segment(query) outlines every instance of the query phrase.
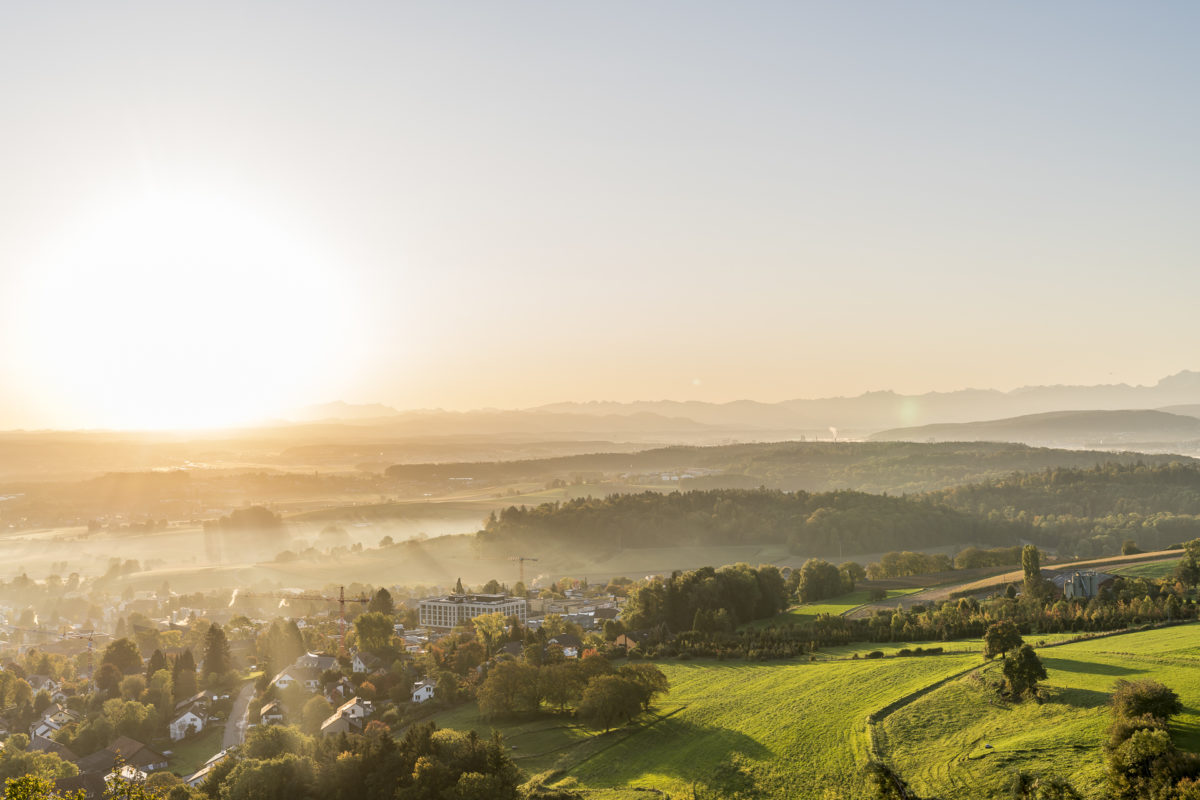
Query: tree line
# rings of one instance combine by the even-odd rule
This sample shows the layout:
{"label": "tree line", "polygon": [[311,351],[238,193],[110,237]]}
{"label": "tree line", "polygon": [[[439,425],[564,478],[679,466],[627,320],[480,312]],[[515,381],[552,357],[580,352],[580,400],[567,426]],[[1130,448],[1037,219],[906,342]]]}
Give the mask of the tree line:
{"label": "tree line", "polygon": [[583,498],[534,506],[511,506],[491,515],[477,537],[482,548],[507,552],[514,546],[568,544],[575,548],[589,550],[693,545],[786,544],[794,552],[821,555],[900,549],[921,549],[965,542],[1013,546],[1027,529],[1010,521],[980,519],[954,509],[919,499],[840,491],[817,494],[761,490],[720,490],[662,493],[616,494],[601,498]]}

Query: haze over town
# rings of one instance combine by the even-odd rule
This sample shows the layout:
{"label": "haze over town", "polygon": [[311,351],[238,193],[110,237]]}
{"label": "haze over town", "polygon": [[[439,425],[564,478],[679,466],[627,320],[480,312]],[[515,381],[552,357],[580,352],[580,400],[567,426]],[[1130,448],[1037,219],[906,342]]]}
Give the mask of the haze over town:
{"label": "haze over town", "polygon": [[1200,371],[1195,320],[1200,258],[1200,5],[1183,2],[707,2],[304,2],[0,3],[0,637],[0,794],[11,800],[959,800],[1197,800],[1200,795]]}

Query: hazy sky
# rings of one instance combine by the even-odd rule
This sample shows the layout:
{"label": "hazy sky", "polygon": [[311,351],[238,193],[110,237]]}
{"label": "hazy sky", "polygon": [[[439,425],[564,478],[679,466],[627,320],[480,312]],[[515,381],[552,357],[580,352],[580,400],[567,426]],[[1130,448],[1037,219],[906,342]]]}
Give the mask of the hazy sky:
{"label": "hazy sky", "polygon": [[0,13],[0,427],[226,423],[332,398],[415,407],[525,406],[567,399],[786,399],[890,388],[906,392],[1045,383],[1147,382],[1200,363],[1195,307],[1200,295],[1200,53],[1197,3],[643,2],[239,3],[4,3]]}

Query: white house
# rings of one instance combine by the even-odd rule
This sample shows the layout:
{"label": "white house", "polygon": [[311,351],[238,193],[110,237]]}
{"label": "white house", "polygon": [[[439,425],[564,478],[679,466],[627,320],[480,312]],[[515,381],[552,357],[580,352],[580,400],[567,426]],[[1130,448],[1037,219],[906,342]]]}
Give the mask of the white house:
{"label": "white house", "polygon": [[385,668],[382,660],[368,653],[359,652],[355,654],[352,660],[352,670],[356,673],[372,673],[383,670]]}
{"label": "white house", "polygon": [[294,667],[315,669],[323,672],[327,670],[334,669],[338,666],[336,657],[318,653],[308,652],[303,655],[299,656],[293,664]]}
{"label": "white house", "polygon": [[278,701],[273,701],[262,706],[260,712],[260,722],[264,725],[275,723],[283,723],[284,717],[281,706]]}
{"label": "white house", "polygon": [[80,715],[57,704],[53,704],[46,709],[41,719],[31,725],[31,735],[50,738],[52,734],[66,725],[79,720]]}
{"label": "white house", "polygon": [[199,786],[219,763],[229,757],[232,748],[227,748],[219,752],[210,758],[198,771],[187,777],[184,781],[188,786],[195,787]]}
{"label": "white house", "polygon": [[61,684],[50,677],[44,675],[36,674],[28,677],[28,682],[35,693],[39,691],[44,690],[52,694],[61,689]]}
{"label": "white house", "polygon": [[205,725],[205,717],[200,706],[194,705],[188,707],[176,715],[168,725],[170,737],[173,741],[178,741],[192,734],[202,731]]}
{"label": "white house", "polygon": [[118,769],[107,774],[104,778],[105,783],[110,786],[119,774],[121,778],[130,783],[144,783],[147,778],[147,773],[129,764],[125,764]]}
{"label": "white house", "polygon": [[434,696],[435,685],[433,681],[425,680],[414,684],[412,688],[412,703],[422,703],[433,698]]}
{"label": "white house", "polygon": [[320,687],[321,672],[314,668],[308,667],[289,667],[278,674],[272,683],[285,690],[294,684],[298,684],[310,691],[317,691]]}
{"label": "white house", "polygon": [[343,732],[361,732],[365,717],[373,711],[373,703],[356,697],[339,706],[336,711],[322,723],[320,730],[321,734],[329,734]]}

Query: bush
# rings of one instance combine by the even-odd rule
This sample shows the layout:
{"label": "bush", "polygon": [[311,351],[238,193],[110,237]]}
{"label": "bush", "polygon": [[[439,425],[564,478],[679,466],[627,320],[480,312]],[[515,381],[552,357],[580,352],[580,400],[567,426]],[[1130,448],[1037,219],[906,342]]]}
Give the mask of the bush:
{"label": "bush", "polygon": [[1182,711],[1182,705],[1177,694],[1163,684],[1150,680],[1131,681],[1120,679],[1115,682],[1111,702],[1117,717],[1134,718],[1148,715],[1165,722]]}
{"label": "bush", "polygon": [[884,654],[882,651],[876,650],[870,652],[866,654],[865,658],[872,659],[884,658]]}

